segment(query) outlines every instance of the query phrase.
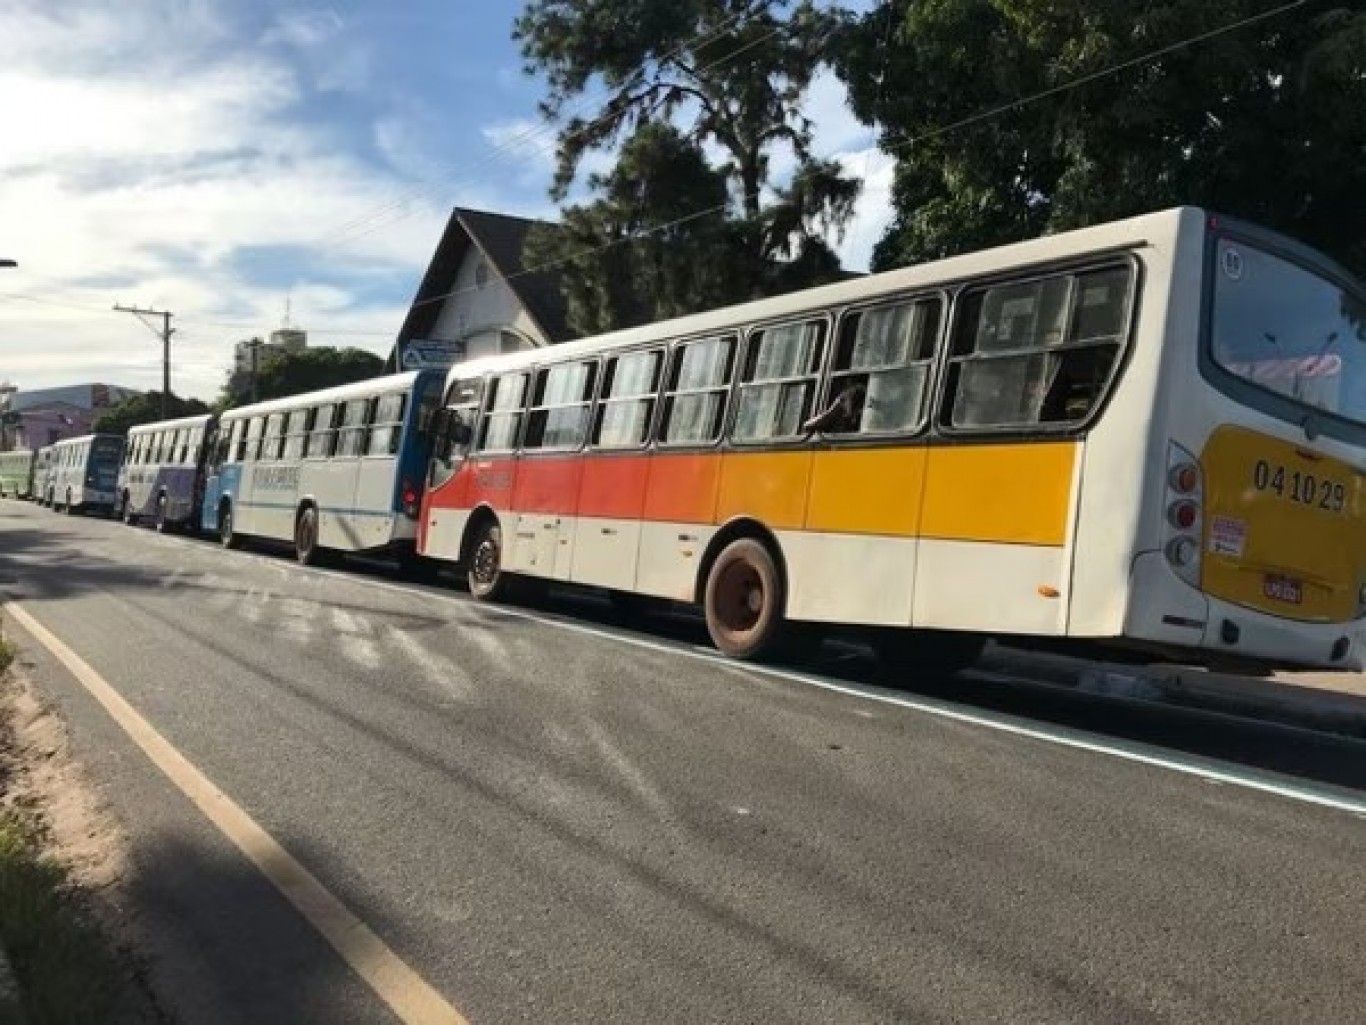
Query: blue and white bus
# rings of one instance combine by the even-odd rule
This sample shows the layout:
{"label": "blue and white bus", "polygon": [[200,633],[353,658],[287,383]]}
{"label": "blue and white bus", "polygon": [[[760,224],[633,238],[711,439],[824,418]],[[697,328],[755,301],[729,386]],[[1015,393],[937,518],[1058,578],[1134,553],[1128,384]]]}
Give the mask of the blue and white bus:
{"label": "blue and white bus", "polygon": [[119,478],[117,514],[130,526],[142,520],[150,521],[159,532],[198,523],[207,442],[216,421],[216,415],[206,414],[142,425],[130,429]]}
{"label": "blue and white bus", "polygon": [[51,462],[46,487],[45,504],[71,514],[94,509],[110,513],[114,508],[124,438],[110,434],[94,434],[57,441],[51,448]]}
{"label": "blue and white bus", "polygon": [[425,426],[440,402],[445,374],[437,370],[400,374],[229,410],[219,419],[206,473],[201,522],[203,531],[217,535],[225,547],[238,547],[246,537],[292,542],[299,562],[306,564],[329,552],[391,553],[406,561],[414,556],[417,521],[430,448]]}

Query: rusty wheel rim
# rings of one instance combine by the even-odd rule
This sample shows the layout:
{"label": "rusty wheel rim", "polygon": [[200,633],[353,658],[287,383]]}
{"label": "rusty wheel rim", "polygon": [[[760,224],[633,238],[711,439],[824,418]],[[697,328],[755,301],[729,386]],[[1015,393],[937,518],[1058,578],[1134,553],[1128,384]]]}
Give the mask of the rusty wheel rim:
{"label": "rusty wheel rim", "polygon": [[742,640],[754,631],[760,622],[767,605],[767,597],[762,576],[752,564],[746,561],[736,561],[725,566],[719,574],[714,592],[714,609],[716,620],[723,633],[733,640]]}

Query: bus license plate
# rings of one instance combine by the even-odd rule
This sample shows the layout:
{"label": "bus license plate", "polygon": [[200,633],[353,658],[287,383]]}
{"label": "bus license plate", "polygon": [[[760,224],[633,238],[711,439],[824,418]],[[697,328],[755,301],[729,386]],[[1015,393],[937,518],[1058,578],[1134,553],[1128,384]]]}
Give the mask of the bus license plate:
{"label": "bus license plate", "polygon": [[1293,578],[1281,575],[1269,574],[1264,577],[1263,592],[1268,599],[1290,604],[1299,605],[1303,603],[1303,585],[1301,581]]}

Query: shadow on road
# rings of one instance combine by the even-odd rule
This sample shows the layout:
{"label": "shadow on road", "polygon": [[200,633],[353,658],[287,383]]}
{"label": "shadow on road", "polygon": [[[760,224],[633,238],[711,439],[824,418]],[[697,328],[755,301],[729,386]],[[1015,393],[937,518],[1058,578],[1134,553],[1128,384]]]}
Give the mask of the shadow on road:
{"label": "shadow on road", "polygon": [[[871,692],[934,700],[960,710],[1009,715],[1029,724],[1048,724],[1286,775],[1313,782],[1366,791],[1366,742],[1249,719],[1236,719],[1199,710],[1086,693],[1057,685],[968,673],[953,677],[908,667],[904,676],[888,681],[862,649],[835,641],[810,657],[778,667]],[[0,595],[30,599],[53,599],[75,596],[92,589],[164,589],[168,578],[156,565],[137,566],[101,554],[100,547],[113,541],[80,537],[84,558],[71,560],[62,547],[78,539],[60,519],[34,530],[30,516],[7,514],[0,506]],[[519,609],[637,640],[711,650],[704,624],[693,611],[668,605],[642,615],[627,615],[601,596],[573,589],[552,588]],[[429,583],[407,580],[395,565],[380,560],[347,559],[340,566],[360,577],[406,582],[413,589],[448,594],[461,585],[448,570]],[[431,614],[405,613],[388,606],[345,603],[329,599],[338,609],[381,616],[415,629],[444,629],[451,624],[435,608]],[[486,606],[485,627],[515,631],[521,621],[514,613]],[[208,586],[186,576],[175,581],[176,588],[198,588],[218,595],[235,588],[228,582]],[[257,545],[254,551],[288,560],[278,547]],[[20,556],[26,570],[20,582],[11,555]]]}

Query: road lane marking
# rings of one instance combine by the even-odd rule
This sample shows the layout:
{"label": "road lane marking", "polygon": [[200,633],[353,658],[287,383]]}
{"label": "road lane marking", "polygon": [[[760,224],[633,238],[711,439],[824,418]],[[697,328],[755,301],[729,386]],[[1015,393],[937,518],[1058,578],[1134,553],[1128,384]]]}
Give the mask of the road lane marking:
{"label": "road lane marking", "polygon": [[[965,711],[946,702],[887,693],[864,686],[797,671],[746,663],[742,668],[751,674],[782,680],[976,726],[1076,750],[1080,750],[1323,807],[1366,816],[1366,799],[1332,788],[1319,788],[1299,783],[1275,773],[1244,769],[1200,756],[1177,757],[1150,745],[1128,741],[1100,739],[1097,735],[1061,726],[1043,727],[1006,714]],[[682,646],[620,633],[527,610],[501,606],[485,606],[470,599],[419,588],[309,567],[310,571],[426,599],[437,598],[477,609],[491,618],[501,616],[536,622],[574,633],[596,637],[660,653],[706,662],[724,671],[740,667],[723,656],[692,644]]]}
{"label": "road lane marking", "polygon": [[32,635],[74,676],[151,760],[258,869],[326,940],[401,1021],[415,1025],[468,1025],[467,1019],[392,951],[382,940],[228,796],[199,771],[86,662],[17,603],[5,603],[2,608]]}
{"label": "road lane marking", "polygon": [[[930,698],[912,698],[812,674],[746,663],[744,668],[751,673],[926,714],[1050,744],[1093,753],[1313,805],[1366,816],[1366,800],[1339,788],[1309,786],[1280,775],[1193,756],[1178,757],[1153,746],[1131,741],[1110,740],[1062,726],[1044,727],[1004,714],[967,711]],[[437,599],[459,609],[463,620],[470,610],[491,620],[502,617],[531,621],[573,633],[600,638],[658,653],[703,661],[719,668],[735,668],[735,664],[720,654],[692,644],[678,645],[616,632],[576,621],[507,606],[490,606],[433,588],[422,588],[316,567],[296,566],[292,569],[365,587],[378,588],[425,600]],[[240,557],[278,565],[279,560],[253,553],[236,553]],[[160,542],[193,545],[192,541],[149,535]]]}

